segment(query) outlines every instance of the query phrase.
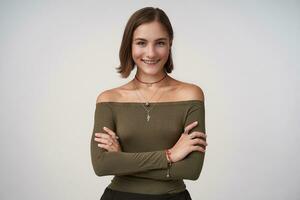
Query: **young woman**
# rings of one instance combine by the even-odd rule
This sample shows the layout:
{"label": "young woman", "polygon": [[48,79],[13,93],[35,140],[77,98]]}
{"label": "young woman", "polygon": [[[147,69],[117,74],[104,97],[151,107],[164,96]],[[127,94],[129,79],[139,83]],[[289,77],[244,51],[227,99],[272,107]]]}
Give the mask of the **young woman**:
{"label": "young woman", "polygon": [[94,127],[91,142],[91,158],[94,171],[98,176],[115,175],[103,193],[101,200],[126,200],[137,199],[162,200],[166,199],[183,200],[192,200],[183,179],[196,180],[199,176],[203,165],[206,145],[204,99],[204,94],[200,87],[194,84],[180,81],[173,78],[169,75],[173,69],[173,64],[171,50],[173,38],[173,32],[171,24],[166,14],[160,8],[145,7],[135,12],[130,18],[126,25],[120,50],[120,65],[117,69],[123,78],[127,78],[135,67],[137,68],[134,79],[121,86],[103,91],[97,98],[94,119]]}

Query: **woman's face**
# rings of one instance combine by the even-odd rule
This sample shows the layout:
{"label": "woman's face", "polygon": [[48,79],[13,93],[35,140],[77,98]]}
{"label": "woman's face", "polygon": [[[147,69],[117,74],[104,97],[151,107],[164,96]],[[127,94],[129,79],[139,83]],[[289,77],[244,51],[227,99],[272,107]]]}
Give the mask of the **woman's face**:
{"label": "woman's face", "polygon": [[163,25],[158,22],[154,21],[155,22],[146,23],[141,25],[137,27],[133,34],[132,51],[132,55],[133,59],[139,70],[140,70],[144,73],[154,75],[162,72],[165,64],[168,59],[169,54],[170,50],[170,43],[168,34]]}

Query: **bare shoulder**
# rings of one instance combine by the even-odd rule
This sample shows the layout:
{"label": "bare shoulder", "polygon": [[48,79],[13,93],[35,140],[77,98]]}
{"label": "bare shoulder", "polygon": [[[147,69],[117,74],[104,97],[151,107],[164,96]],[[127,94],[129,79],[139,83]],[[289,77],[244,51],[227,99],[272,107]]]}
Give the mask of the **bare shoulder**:
{"label": "bare shoulder", "polygon": [[180,96],[185,96],[183,97],[189,100],[199,100],[204,101],[204,93],[200,86],[196,85],[197,84],[188,83],[184,83],[181,90],[180,91]]}
{"label": "bare shoulder", "polygon": [[111,89],[109,89],[104,91],[99,94],[97,98],[96,103],[102,102],[106,102],[113,101],[116,99],[117,99],[118,94],[115,88]]}

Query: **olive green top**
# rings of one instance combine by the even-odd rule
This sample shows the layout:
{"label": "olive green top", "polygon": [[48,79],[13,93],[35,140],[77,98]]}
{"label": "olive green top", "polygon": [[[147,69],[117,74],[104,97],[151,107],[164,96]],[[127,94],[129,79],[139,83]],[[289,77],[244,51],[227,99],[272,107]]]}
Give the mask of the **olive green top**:
{"label": "olive green top", "polygon": [[[108,187],[115,190],[127,192],[146,194],[154,194],[177,193],[185,190],[186,186],[183,179],[196,180],[200,175],[204,161],[205,153],[197,151],[193,151],[182,160],[172,164],[170,168],[170,178],[167,177],[168,162],[164,150],[174,146],[184,131],[185,127],[194,121],[198,121],[198,125],[189,132],[198,131],[205,132],[205,115],[204,102],[200,100],[186,100],[184,101],[154,102],[146,109],[151,109],[150,113],[150,120],[147,122],[147,114],[141,102],[97,102],[95,112],[93,134],[91,140],[91,160],[95,174],[99,176],[114,175]],[[105,126],[114,131],[119,138],[119,142],[123,152],[109,152],[105,149],[97,146],[99,143],[94,140],[96,132],[106,133],[102,128]]]}

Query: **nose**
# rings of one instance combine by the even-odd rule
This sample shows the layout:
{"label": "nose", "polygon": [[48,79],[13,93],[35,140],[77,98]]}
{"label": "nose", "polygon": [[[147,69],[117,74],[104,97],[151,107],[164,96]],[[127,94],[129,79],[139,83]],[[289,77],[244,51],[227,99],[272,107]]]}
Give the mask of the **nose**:
{"label": "nose", "polygon": [[146,54],[149,59],[150,57],[150,59],[155,57],[156,53],[155,47],[152,45],[148,45],[147,51]]}

